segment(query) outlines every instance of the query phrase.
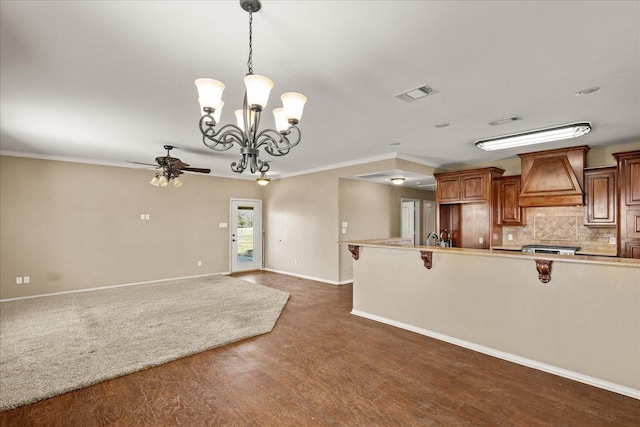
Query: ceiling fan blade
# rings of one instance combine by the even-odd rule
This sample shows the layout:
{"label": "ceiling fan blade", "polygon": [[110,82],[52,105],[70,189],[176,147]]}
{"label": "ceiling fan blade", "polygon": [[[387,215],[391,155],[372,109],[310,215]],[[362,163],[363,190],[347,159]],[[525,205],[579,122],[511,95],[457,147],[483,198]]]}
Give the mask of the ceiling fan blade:
{"label": "ceiling fan blade", "polygon": [[152,164],[139,162],[131,161],[126,160],[126,162],[134,164],[144,165],[147,166],[158,167],[158,165],[156,164]]}
{"label": "ceiling fan blade", "polygon": [[212,170],[204,168],[183,167],[185,168],[180,168],[180,170],[185,171],[202,173],[206,173],[207,175]]}
{"label": "ceiling fan blade", "polygon": [[180,169],[184,169],[184,168],[189,166],[189,164],[187,164],[176,158],[172,158],[171,161],[172,168],[173,167]]}

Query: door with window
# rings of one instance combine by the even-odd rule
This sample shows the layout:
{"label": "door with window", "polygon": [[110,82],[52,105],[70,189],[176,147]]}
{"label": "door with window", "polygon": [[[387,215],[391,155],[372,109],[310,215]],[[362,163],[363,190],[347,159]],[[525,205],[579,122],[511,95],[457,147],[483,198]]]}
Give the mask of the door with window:
{"label": "door with window", "polygon": [[230,222],[231,226],[231,246],[231,272],[254,270],[258,270],[262,268],[262,200],[236,199],[231,199],[231,206],[230,210],[231,214]]}

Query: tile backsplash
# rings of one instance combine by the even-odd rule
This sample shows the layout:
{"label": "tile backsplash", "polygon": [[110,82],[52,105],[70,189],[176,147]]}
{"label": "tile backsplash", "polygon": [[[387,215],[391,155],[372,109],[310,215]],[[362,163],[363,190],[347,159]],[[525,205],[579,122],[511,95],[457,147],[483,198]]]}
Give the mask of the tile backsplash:
{"label": "tile backsplash", "polygon": [[[503,242],[510,246],[520,246],[528,244],[541,244],[571,246],[579,246],[583,252],[593,252],[614,255],[616,254],[616,245],[610,243],[611,238],[616,238],[616,227],[590,227],[584,226],[584,206],[574,207],[552,207],[526,208],[527,226],[503,227]],[[513,241],[508,240],[509,233],[513,236]]]}

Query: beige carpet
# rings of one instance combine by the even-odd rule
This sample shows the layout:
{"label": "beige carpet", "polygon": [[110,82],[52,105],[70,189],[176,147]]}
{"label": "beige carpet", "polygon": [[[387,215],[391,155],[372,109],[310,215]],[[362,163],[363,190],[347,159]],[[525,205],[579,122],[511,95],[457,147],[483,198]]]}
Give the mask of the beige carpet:
{"label": "beige carpet", "polygon": [[10,409],[213,348],[271,331],[289,297],[289,293],[237,279],[219,275],[193,279],[179,280],[54,296],[50,296],[0,303],[0,411]]}

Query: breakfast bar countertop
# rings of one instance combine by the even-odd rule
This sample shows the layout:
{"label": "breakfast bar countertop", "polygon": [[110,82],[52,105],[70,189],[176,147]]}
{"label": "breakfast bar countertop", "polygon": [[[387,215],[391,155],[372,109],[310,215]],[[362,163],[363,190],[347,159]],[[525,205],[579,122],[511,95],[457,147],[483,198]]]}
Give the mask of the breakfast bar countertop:
{"label": "breakfast bar countertop", "polygon": [[578,252],[578,255],[566,255],[525,253],[521,251],[513,246],[498,246],[491,249],[474,249],[455,247],[423,246],[410,244],[410,242],[401,238],[396,237],[394,238],[385,238],[364,240],[342,241],[337,242],[342,245],[368,247],[379,247],[396,248],[402,250],[409,250],[439,252],[445,253],[468,254],[472,255],[530,259],[542,259],[563,262],[614,265],[640,268],[640,259],[614,257],[610,255],[594,255]]}

